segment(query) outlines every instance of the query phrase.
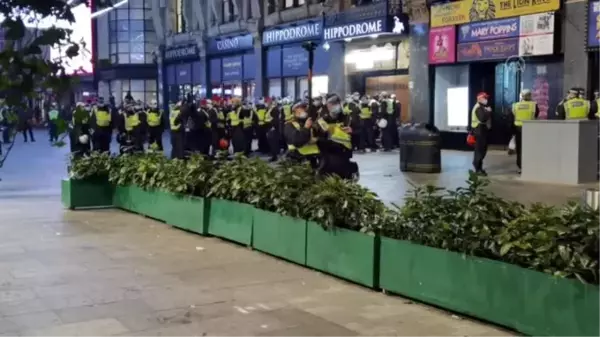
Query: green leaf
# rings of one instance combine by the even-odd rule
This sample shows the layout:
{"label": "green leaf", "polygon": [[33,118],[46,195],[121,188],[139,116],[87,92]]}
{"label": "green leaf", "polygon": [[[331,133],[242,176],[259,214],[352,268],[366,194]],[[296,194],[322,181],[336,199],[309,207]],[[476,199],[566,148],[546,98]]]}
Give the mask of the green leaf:
{"label": "green leaf", "polygon": [[500,251],[500,256],[503,256],[507,254],[513,246],[513,244],[511,243],[506,243],[502,245]]}

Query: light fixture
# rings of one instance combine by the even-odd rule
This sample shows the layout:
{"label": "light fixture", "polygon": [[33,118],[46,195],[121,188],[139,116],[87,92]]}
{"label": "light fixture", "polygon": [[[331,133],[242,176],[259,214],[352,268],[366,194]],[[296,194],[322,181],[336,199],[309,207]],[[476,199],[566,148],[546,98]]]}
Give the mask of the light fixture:
{"label": "light fixture", "polygon": [[353,40],[351,38],[347,38],[343,40],[346,42],[350,42]]}
{"label": "light fixture", "polygon": [[373,39],[377,39],[379,35],[380,34],[373,34],[368,36]]}
{"label": "light fixture", "polygon": [[330,44],[327,42],[326,41],[323,45],[323,49],[327,51],[330,49]]}

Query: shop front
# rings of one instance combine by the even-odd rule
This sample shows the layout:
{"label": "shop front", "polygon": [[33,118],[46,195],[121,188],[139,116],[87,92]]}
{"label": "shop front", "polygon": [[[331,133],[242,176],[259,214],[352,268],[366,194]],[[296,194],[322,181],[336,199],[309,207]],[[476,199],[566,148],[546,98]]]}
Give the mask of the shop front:
{"label": "shop front", "polygon": [[[600,90],[600,11],[600,1],[589,1],[588,8],[587,45],[590,74],[588,81],[588,92],[592,93]],[[590,94],[590,98],[592,98]]]}
{"label": "shop front", "polygon": [[[401,105],[401,118],[404,122],[409,120],[410,91],[409,86],[410,79],[408,69],[409,65],[408,20],[407,16],[400,13],[396,15],[380,15],[387,12],[387,2],[374,5],[370,7],[371,13],[363,13],[358,17],[347,16],[343,22],[339,20],[326,20],[326,25],[323,36],[326,43],[331,44],[337,41],[344,44],[343,62],[344,72],[346,76],[348,93],[357,92],[361,94],[375,95],[384,91],[391,94],[395,94]],[[370,17],[365,20],[360,18],[366,17]]]}
{"label": "shop front", "polygon": [[[460,14],[464,1],[432,6],[431,28],[429,32],[429,65],[433,68],[434,92],[433,119],[436,126],[441,130],[445,146],[451,148],[464,148],[466,132],[470,123],[470,111],[475,102],[477,93],[484,91],[491,95],[493,114],[493,126],[490,140],[491,144],[506,145],[511,137],[511,124],[507,114],[522,89],[530,89],[540,109],[540,118],[554,118],[557,106],[563,95],[563,66],[562,57],[559,53],[560,30],[555,34],[555,11],[560,6],[560,0],[548,0],[544,6],[531,4],[521,8],[514,8],[510,11],[503,7],[497,8],[495,17],[503,19],[482,21],[478,18]],[[455,11],[451,16],[437,7],[453,7]]]}
{"label": "shop front", "polygon": [[302,47],[302,43],[310,41],[320,44],[314,51],[314,59],[312,83],[312,97],[328,92],[328,74],[330,58],[330,54],[321,43],[323,22],[320,18],[286,24],[269,28],[263,32],[262,43],[265,48],[265,74],[268,84],[267,94],[271,97],[287,97],[294,100],[304,98],[308,93],[308,75],[309,65],[308,60],[309,56],[307,51]]}
{"label": "shop front", "polygon": [[173,103],[183,98],[192,96],[197,99],[206,97],[206,75],[204,62],[200,58],[198,48],[196,44],[189,44],[170,47],[164,50],[162,61],[164,72],[163,80],[166,93],[166,97],[163,102]]}
{"label": "shop front", "polygon": [[209,67],[208,74],[211,95],[217,95],[225,98],[236,96],[247,98],[254,97],[256,69],[256,62],[254,52],[254,39],[252,33],[243,35],[211,38],[208,42]]}

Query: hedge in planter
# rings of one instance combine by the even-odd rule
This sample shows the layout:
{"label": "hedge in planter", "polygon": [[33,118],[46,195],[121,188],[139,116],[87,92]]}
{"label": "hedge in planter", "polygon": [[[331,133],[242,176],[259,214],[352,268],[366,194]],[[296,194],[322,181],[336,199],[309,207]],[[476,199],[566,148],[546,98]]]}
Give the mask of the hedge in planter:
{"label": "hedge in planter", "polygon": [[80,180],[74,179],[63,179],[61,183],[61,199],[64,206],[70,209],[100,207],[112,207],[112,202],[113,188],[106,177],[98,177],[94,178],[88,178]]}
{"label": "hedge in planter", "polygon": [[260,251],[303,265],[306,263],[307,222],[306,221],[255,208],[253,216],[252,237],[252,247]]}
{"label": "hedge in planter", "polygon": [[71,162],[68,168],[70,178],[62,180],[61,185],[61,199],[64,205],[70,209],[96,207],[108,207],[112,206],[112,197],[113,189],[108,180],[108,176],[112,159],[109,154],[103,153],[93,153],[89,156],[76,159],[72,158]]}
{"label": "hedge in planter", "polygon": [[461,254],[387,238],[381,238],[380,287],[405,296],[502,325],[530,335],[551,335],[598,336],[600,332],[598,323],[600,294],[597,286],[580,282],[576,280],[555,277],[547,274],[492,260],[468,256]]}

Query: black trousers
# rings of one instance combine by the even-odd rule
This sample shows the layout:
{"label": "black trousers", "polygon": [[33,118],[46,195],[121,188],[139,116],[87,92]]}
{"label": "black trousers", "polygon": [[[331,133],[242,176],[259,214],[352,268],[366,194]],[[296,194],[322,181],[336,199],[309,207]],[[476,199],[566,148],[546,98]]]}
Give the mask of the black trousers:
{"label": "black trousers", "polygon": [[54,142],[58,140],[57,126],[55,122],[54,121],[50,121],[48,124],[49,130],[49,138],[50,142]]}
{"label": "black trousers", "polygon": [[94,150],[100,152],[110,152],[110,146],[112,131],[110,128],[96,128],[96,129],[93,135],[93,142]]}
{"label": "black trousers", "polygon": [[153,146],[151,145],[155,143],[159,151],[163,151],[162,133],[162,129],[159,125],[158,127],[149,127],[148,132],[148,142],[149,146]]}
{"label": "black trousers", "polygon": [[29,141],[28,140],[27,134],[29,134],[29,137],[31,141],[35,142],[35,139],[33,134],[33,130],[30,124],[28,123],[27,123],[22,126],[22,130],[21,131],[25,142]]}
{"label": "black trousers", "polygon": [[280,131],[274,128],[270,130],[269,130],[267,134],[267,138],[269,143],[269,153],[271,157],[271,159],[277,159],[281,150],[280,143],[281,145],[281,135]]}
{"label": "black trousers", "polygon": [[247,127],[245,128],[244,129],[244,134],[245,148],[244,153],[245,153],[247,157],[252,151],[252,145],[254,133],[254,128],[252,127]]}
{"label": "black trousers", "polygon": [[372,119],[362,119],[361,123],[360,132],[360,138],[359,149],[362,150],[369,148],[373,150],[377,149],[374,136],[374,123]]}
{"label": "black trousers", "polygon": [[521,155],[522,149],[522,127],[518,126],[515,126],[515,135],[516,155],[516,163],[518,168],[521,169],[521,163],[522,153]]}
{"label": "black trousers", "polygon": [[474,149],[473,166],[476,171],[483,171],[483,161],[486,156],[488,148],[488,135],[489,131],[485,125],[480,125],[473,131],[476,141]]}
{"label": "black trousers", "polygon": [[184,157],[184,133],[181,131],[171,131],[171,143],[172,147],[171,156],[172,159],[183,159]]}
{"label": "black trousers", "polygon": [[256,129],[256,134],[258,141],[258,149],[260,153],[265,154],[269,153],[270,152],[269,147],[270,149],[269,143],[267,138],[267,134],[270,128],[268,125],[259,125]]}

